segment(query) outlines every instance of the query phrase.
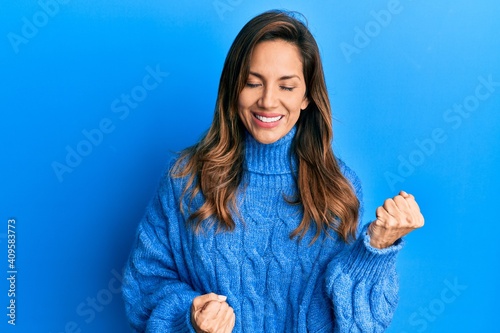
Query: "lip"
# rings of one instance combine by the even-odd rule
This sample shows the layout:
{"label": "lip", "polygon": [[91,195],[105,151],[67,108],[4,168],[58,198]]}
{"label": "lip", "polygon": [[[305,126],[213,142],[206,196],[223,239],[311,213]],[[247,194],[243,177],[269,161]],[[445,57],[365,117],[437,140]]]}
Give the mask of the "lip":
{"label": "lip", "polygon": [[[265,128],[273,128],[278,126],[281,122],[284,117],[284,115],[277,113],[270,113],[256,112],[252,112],[252,118],[254,122],[258,127]],[[259,119],[255,116],[259,116],[268,118],[281,117],[279,120],[272,122],[264,122]]]}
{"label": "lip", "polygon": [[273,117],[283,116],[282,114],[278,113],[261,112],[256,112],[252,111],[251,113],[254,115],[258,115],[264,117],[272,118]]}

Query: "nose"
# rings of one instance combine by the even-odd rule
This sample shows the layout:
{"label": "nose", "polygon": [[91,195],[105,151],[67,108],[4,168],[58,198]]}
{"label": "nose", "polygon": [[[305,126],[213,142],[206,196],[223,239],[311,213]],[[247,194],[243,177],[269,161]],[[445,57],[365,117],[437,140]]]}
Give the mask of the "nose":
{"label": "nose", "polygon": [[262,94],[260,97],[258,101],[258,106],[263,109],[272,109],[277,107],[278,105],[278,101],[277,94],[273,89],[272,87],[266,87],[262,90]]}

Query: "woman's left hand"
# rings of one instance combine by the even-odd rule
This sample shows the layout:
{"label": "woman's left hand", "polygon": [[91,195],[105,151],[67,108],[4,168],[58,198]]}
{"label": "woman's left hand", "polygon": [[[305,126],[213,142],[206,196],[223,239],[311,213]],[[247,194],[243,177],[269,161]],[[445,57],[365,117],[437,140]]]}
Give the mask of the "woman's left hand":
{"label": "woman's left hand", "polygon": [[421,228],[424,224],[424,218],[420,211],[420,209],[413,196],[401,190],[400,194],[391,199],[386,199],[383,206],[377,207],[376,214],[377,219],[370,224],[368,231],[371,246],[381,249],[391,246],[400,238],[406,235],[416,229]]}

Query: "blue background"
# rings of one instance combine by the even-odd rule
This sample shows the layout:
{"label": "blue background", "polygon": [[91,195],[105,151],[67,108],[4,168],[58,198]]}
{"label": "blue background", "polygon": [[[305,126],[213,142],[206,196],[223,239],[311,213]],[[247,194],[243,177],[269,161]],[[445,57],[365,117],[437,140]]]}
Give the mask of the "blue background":
{"label": "blue background", "polygon": [[[389,1],[260,1],[238,0],[202,1],[67,1],[5,1],[0,12],[0,268],[0,332],[128,332],[121,296],[117,293],[121,271],[127,257],[137,225],[155,189],[168,154],[195,142],[211,122],[219,77],[226,53],[238,31],[251,17],[271,8],[293,9],[304,13],[320,46],[335,119],[335,150],[361,177],[365,194],[365,223],[372,219],[376,207],[403,188],[416,196],[426,217],[426,226],[410,235],[397,263],[401,283],[400,302],[389,332],[497,332],[499,288],[498,199],[500,156],[500,7],[495,0]],[[7,325],[7,220],[15,217],[17,237],[16,326]],[[79,150],[84,156],[66,158],[70,151]],[[93,144],[87,139],[84,133],[93,133]],[[452,110],[464,105],[462,115]],[[67,166],[56,173],[54,165]],[[126,105],[126,94],[135,98]],[[157,71],[156,81],[148,72]]]}

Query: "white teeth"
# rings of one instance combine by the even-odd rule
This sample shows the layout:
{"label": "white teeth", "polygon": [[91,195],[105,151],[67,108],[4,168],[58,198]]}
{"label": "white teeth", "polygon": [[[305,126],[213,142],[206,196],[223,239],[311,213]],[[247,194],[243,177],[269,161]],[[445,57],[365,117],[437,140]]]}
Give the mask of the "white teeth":
{"label": "white teeth", "polygon": [[263,122],[268,123],[274,122],[279,120],[283,117],[282,116],[272,117],[266,117],[255,114],[256,118]]}

